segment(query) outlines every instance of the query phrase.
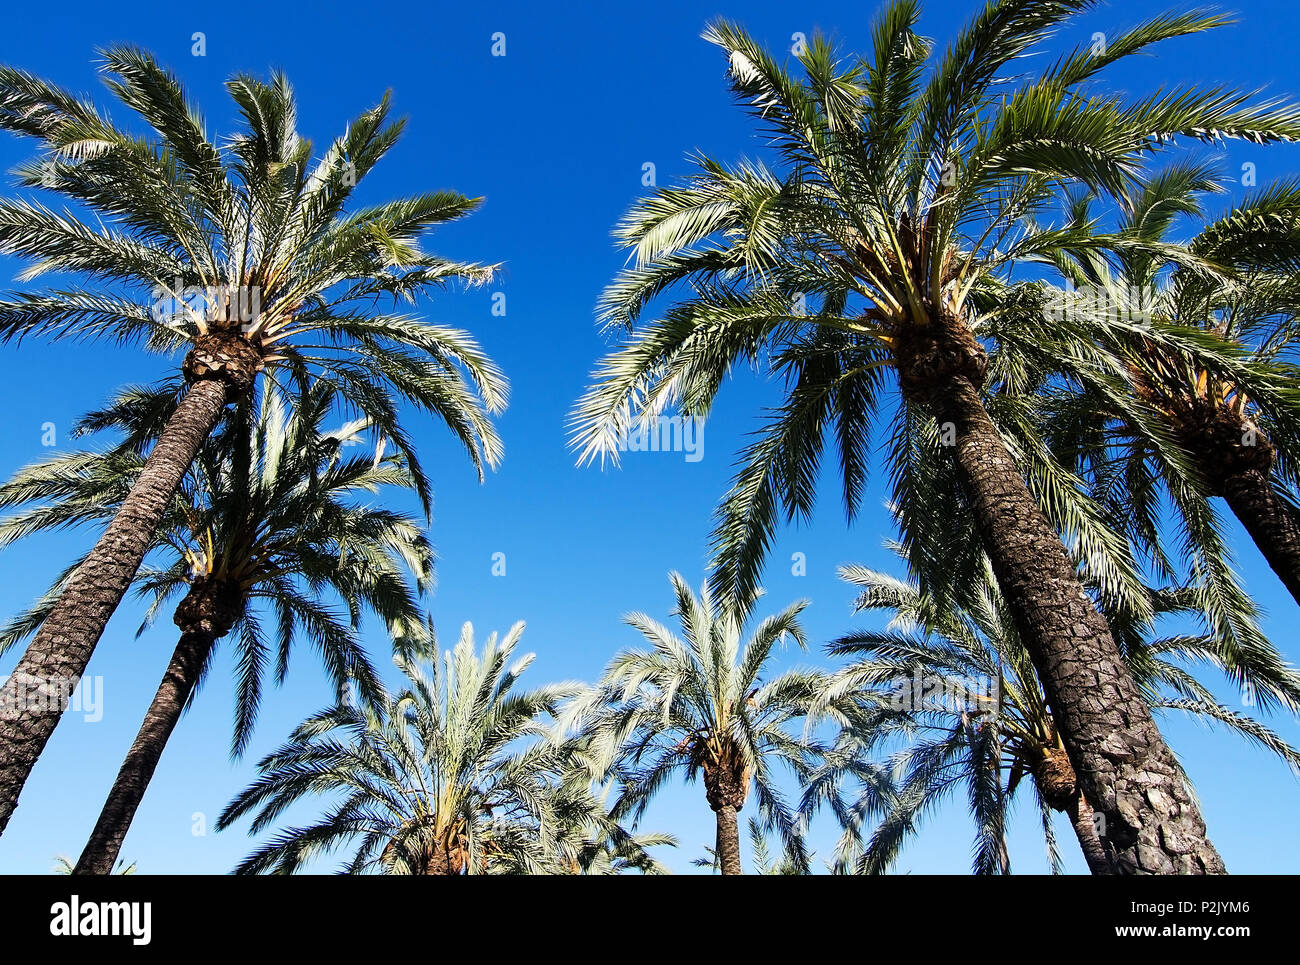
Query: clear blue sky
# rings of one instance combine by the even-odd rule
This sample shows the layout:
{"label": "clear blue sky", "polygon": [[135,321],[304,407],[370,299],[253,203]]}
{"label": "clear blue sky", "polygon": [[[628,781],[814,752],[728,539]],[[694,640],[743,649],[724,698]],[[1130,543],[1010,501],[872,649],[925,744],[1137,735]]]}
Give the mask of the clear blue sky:
{"label": "clear blue sky", "polygon": [[[526,620],[525,648],[538,653],[532,679],[593,679],[616,649],[639,640],[619,617],[634,608],[667,617],[669,569],[702,579],[713,505],[726,487],[734,452],[774,388],[742,375],[708,422],[703,460],[688,464],[680,454],[630,454],[621,470],[577,469],[565,443],[565,418],[603,344],[591,317],[598,291],[623,261],[610,242],[610,226],[642,189],[643,164],[654,163],[661,185],[687,170],[686,156],[698,149],[727,160],[762,149],[747,118],[731,103],[718,50],[698,39],[706,20],[720,14],[739,19],[772,47],[789,46],[794,32],[828,31],[852,48],[866,47],[873,2],[659,2],[647,5],[485,3],[225,3],[211,13],[159,3],[26,5],[7,11],[0,60],[99,97],[93,49],[115,41],[142,44],[179,72],[216,134],[233,130],[234,112],[220,84],[231,72],[285,69],[300,94],[300,131],[322,145],[390,87],[408,135],[364,184],[366,201],[444,187],[487,198],[480,214],[443,232],[435,246],[448,256],[507,262],[500,283],[485,291],[447,295],[426,308],[431,317],[471,329],[513,380],[512,405],[499,424],[508,449],[504,467],[481,486],[447,435],[432,424],[413,425],[437,492],[432,536],[439,552],[439,583],[428,605],[446,638],[471,619],[481,634]],[[254,742],[242,762],[228,757],[232,701],[228,653],[221,652],[200,698],[171,741],[123,851],[144,873],[227,872],[251,847],[241,828],[218,834],[210,828],[221,808],[253,776],[255,761],[328,698],[328,688],[304,649],[283,689],[269,693]],[[45,873],[59,854],[77,856],[176,640],[168,621],[135,640],[140,608],[128,602],[112,621],[88,672],[104,678],[105,710],[98,723],[67,717],[32,775],[0,848],[0,871]],[[1279,762],[1225,734],[1172,718],[1161,725],[1195,781],[1215,842],[1234,872],[1295,872],[1300,835],[1294,816],[1300,788]],[[42,423],[53,422],[59,433],[122,383],[157,379],[172,371],[170,362],[111,347],[33,342],[0,349],[0,476],[42,456]],[[1285,0],[1240,0],[1242,23],[1211,35],[1175,42],[1109,76],[1111,83],[1137,94],[1159,84],[1222,82],[1300,95],[1300,31]],[[765,581],[773,606],[809,596],[806,625],[818,645],[850,629],[852,592],[834,576],[844,561],[893,568],[881,544],[891,534],[878,475],[867,513],[849,530],[831,485],[812,525],[782,532]],[[0,553],[0,616],[23,608],[89,537],[64,533]],[[714,834],[701,787],[667,790],[649,812],[645,826],[677,833],[682,846],[666,860],[683,871]],[[971,828],[958,802],[935,817],[898,866],[914,872],[966,872]],[[1292,661],[1300,657],[1294,604],[1238,529],[1240,571],[1269,616],[1267,630]],[[1166,9],[1167,0],[1125,0],[1090,16],[1060,40],[1071,46]],[[1046,870],[1036,812],[1025,797],[1011,835],[1013,871]],[[1228,152],[1225,169],[1256,163],[1260,181],[1295,173],[1300,151],[1246,146]],[[926,5],[923,31],[944,43],[975,8],[972,0],[934,0]],[[30,145],[0,136],[0,169],[29,157]],[[1070,870],[1084,870],[1067,825],[1057,828]],[[507,316],[492,316],[491,295],[507,294]],[[0,258],[1,285],[11,286],[16,263]],[[491,57],[492,34],[506,35],[506,57]],[[807,554],[807,576],[790,574],[795,552]],[[194,32],[205,33],[206,57],[191,55]],[[1294,721],[1272,721],[1293,742],[1300,740]],[[492,576],[492,556],[506,553],[506,576]],[[372,653],[383,662],[385,640],[371,634]],[[820,826],[813,841],[824,852],[830,828]],[[1239,695],[1220,687],[1223,700],[1239,707]],[[816,652],[786,663],[821,661]],[[2,675],[18,657],[0,659]]]}

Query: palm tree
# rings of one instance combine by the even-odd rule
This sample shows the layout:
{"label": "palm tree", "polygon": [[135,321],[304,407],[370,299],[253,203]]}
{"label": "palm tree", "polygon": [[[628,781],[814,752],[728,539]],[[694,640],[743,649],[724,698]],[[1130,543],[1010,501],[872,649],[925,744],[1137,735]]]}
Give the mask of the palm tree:
{"label": "palm tree", "polygon": [[675,772],[684,771],[688,783],[702,776],[706,800],[716,819],[716,852],[724,875],[742,874],[737,816],[754,788],[765,831],[778,830],[791,861],[806,864],[800,828],[776,785],[776,764],[784,764],[797,775],[805,771],[812,746],[786,730],[787,725],[799,718],[818,690],[818,675],[794,670],[767,681],[762,678],[777,645],[790,636],[803,648],[806,640],[798,618],[808,601],[799,601],[760,623],[741,647],[743,621],[736,613],[718,610],[707,587],[697,597],[679,573],[670,574],[676,602],[673,614],[680,620],[685,641],[645,613],[630,613],[624,621],[639,631],[653,649],[623,651],[611,661],[599,685],[572,702],[561,723],[583,735],[598,775],[613,775],[622,791],[610,813],[639,820],[650,800]]}
{"label": "palm tree", "polygon": [[[802,866],[787,855],[783,855],[775,858],[771,855],[766,835],[760,822],[751,816],[747,823],[754,873],[759,875],[788,876],[806,875],[810,873],[806,866]],[[720,871],[721,867],[716,848],[706,847],[707,857],[693,859],[692,864],[697,867],[707,868],[714,872]]]}
{"label": "palm tree", "polygon": [[[860,506],[871,452],[870,424],[895,371],[900,398],[889,462],[896,482],[904,481],[910,430],[924,421],[945,441],[981,539],[1047,694],[1090,803],[1104,816],[1126,868],[1136,872],[1219,872],[1224,866],[1101,616],[1084,593],[1060,537],[1035,501],[980,397],[986,380],[986,313],[1014,265],[1050,258],[1059,249],[1109,248],[1118,243],[1074,225],[1023,230],[1027,218],[1044,210],[1064,183],[1125,197],[1143,155],[1174,138],[1246,137],[1262,143],[1300,137],[1300,112],[1218,88],[1163,91],[1133,102],[1084,87],[1103,68],[1158,41],[1218,26],[1224,18],[1198,14],[1166,14],[1110,38],[1105,50],[1079,49],[1034,76],[1005,81],[1011,64],[1094,3],[1089,0],[994,0],[975,16],[940,58],[915,31],[919,10],[914,0],[893,0],[875,20],[871,57],[843,60],[826,40],[816,37],[798,57],[806,78],[794,77],[736,25],[719,21],[704,34],[728,55],[731,87],[771,137],[776,166],[747,161],[730,166],[706,157],[689,183],[657,189],[630,209],[616,233],[636,259],[605,291],[601,316],[630,337],[600,364],[575,414],[575,443],[582,461],[616,453],[620,440],[671,406],[703,418],[733,365],[747,361],[786,384],[785,399],[743,456],[738,475],[719,512],[713,582],[725,600],[745,600],[755,585],[782,506],[791,518],[811,512],[826,436],[833,437],[850,518]],[[1070,326],[1037,324],[1036,331],[1085,349],[1107,322],[1087,318]],[[640,322],[657,298],[680,290],[684,296],[654,321]],[[1174,331],[1154,326],[1148,336],[1181,345]]]}
{"label": "palm tree", "polygon": [[[422,590],[432,577],[433,552],[416,519],[356,500],[386,487],[416,488],[410,470],[399,455],[347,455],[344,447],[362,441],[365,420],[328,432],[322,426],[334,406],[335,391],[322,381],[301,395],[295,408],[287,411],[276,392],[263,393],[255,421],[242,406],[203,446],[184,484],[173,498],[152,543],[160,562],[137,573],[138,591],[152,601],[146,623],[180,593],[173,619],[180,631],[179,642],[76,867],[77,873],[109,874],[169,738],[204,677],[219,639],[234,632],[239,653],[234,752],[243,752],[259,710],[269,645],[258,611],[274,616],[277,681],[284,679],[293,642],[306,635],[315,644],[338,688],[352,686],[365,698],[379,692],[373,669],[352,635],[366,609],[411,639],[423,628],[403,570],[413,571]],[[84,425],[124,430],[127,440],[111,451],[70,453],[27,468],[0,489],[0,506],[38,502],[0,524],[0,546],[31,532],[112,518],[144,466],[139,448],[166,418],[175,393],[146,391],[125,392],[107,410],[93,414]],[[57,584],[39,604],[0,633],[0,651],[37,629],[58,598]],[[346,605],[349,622],[325,603],[330,590]]]}
{"label": "palm tree", "polygon": [[[20,169],[21,184],[58,194],[91,215],[87,218],[31,200],[0,200],[0,252],[32,260],[23,281],[56,270],[86,281],[85,286],[21,292],[0,300],[0,341],[32,336],[99,338],[168,353],[187,351],[181,369],[187,386],[129,494],[77,574],[68,582],[0,694],[7,706],[23,706],[21,694],[79,680],[110,616],[130,584],[175,490],[227,405],[250,397],[259,373],[276,382],[326,378],[404,454],[427,507],[428,483],[399,420],[400,401],[445,419],[479,468],[497,465],[502,449],[488,417],[506,404],[505,379],[466,333],[382,309],[381,297],[412,301],[457,279],[481,283],[492,273],[491,267],[453,262],[420,251],[419,241],[431,228],[473,212],[479,202],[445,190],[346,211],[353,189],[398,140],[403,124],[390,121],[388,98],[359,117],[314,162],[311,143],[297,135],[294,91],[280,73],[268,83],[240,74],[226,84],[247,126],[222,148],[209,138],[177,79],[140,49],[115,47],[103,52],[107,86],[147,128],[141,136],[115,126],[92,104],[17,68],[0,67],[0,128],[35,139],[43,155]],[[66,701],[42,701],[0,721],[0,834],[4,830],[28,775],[59,720]]]}
{"label": "palm tree", "polygon": [[[926,815],[961,786],[975,824],[974,873],[1010,873],[1005,836],[1006,815],[1026,776],[1035,791],[1053,872],[1061,870],[1052,824],[1053,811],[1066,813],[1093,874],[1115,874],[1117,857],[1086,798],[1005,601],[997,593],[990,572],[971,582],[964,606],[954,607],[916,585],[858,566],[845,566],[841,577],[861,589],[854,611],[884,611],[893,618],[886,629],[853,631],[830,646],[830,653],[857,658],[835,674],[827,698],[856,693],[859,710],[826,756],[826,764],[809,783],[802,808],[809,817],[823,804],[831,803],[844,826],[835,870],[869,874],[886,872]],[[1187,668],[1200,662],[1221,668],[1235,686],[1259,694],[1261,706],[1300,710],[1300,676],[1267,644],[1243,653],[1232,643],[1207,633],[1155,637],[1150,625],[1118,613],[1109,614],[1112,630],[1145,701],[1154,711],[1178,710],[1211,724],[1219,723],[1276,753],[1294,769],[1300,762],[1300,753],[1264,725],[1221,704]],[[1181,589],[1152,593],[1152,610],[1161,617],[1201,614],[1197,593]],[[895,747],[882,767],[869,762],[877,749]],[[846,780],[860,789],[849,804],[839,800]],[[872,833],[863,834],[867,818],[877,814],[883,818]]]}
{"label": "palm tree", "polygon": [[617,831],[585,781],[573,777],[582,770],[570,745],[554,740],[545,720],[578,688],[563,683],[517,693],[515,684],[532,659],[531,653],[511,661],[525,625],[517,622],[500,641],[494,632],[476,654],[472,626],[466,622],[454,650],[428,663],[399,651],[394,661],[407,678],[405,689],[393,696],[383,696],[373,708],[340,704],[320,712],[299,725],[287,743],[260,762],[261,777],[226,806],[218,821],[219,830],[256,811],[249,833],[268,829],[283,811],[311,794],[337,792],[343,799],[310,826],[287,828],[240,864],[237,874],[294,873],[315,857],[340,847],[356,847],[343,869],[350,873],[445,875],[476,874],[561,873],[597,863],[611,835],[618,837],[624,851],[636,844]]}
{"label": "palm tree", "polygon": [[[1081,393],[1055,393],[1048,427],[1060,456],[1095,480],[1125,528],[1163,570],[1171,569],[1155,538],[1160,493],[1166,491],[1193,546],[1221,545],[1213,513],[1203,504],[1205,496],[1222,496],[1292,596],[1300,603],[1300,523],[1296,503],[1300,411],[1291,397],[1280,407],[1253,396],[1249,388],[1143,341],[1122,354],[1128,378],[1113,388],[1094,381]],[[1250,364],[1276,368],[1294,383],[1298,373],[1292,365],[1299,295],[1292,270],[1300,250],[1300,183],[1282,182],[1256,192],[1226,214],[1203,225],[1176,261],[1136,249],[1119,255],[1117,268],[1088,252],[1059,254],[1056,265],[1075,290],[1060,306],[1069,311],[1073,300],[1101,298],[1118,310],[1155,314],[1187,329],[1201,329],[1241,345]],[[1210,165],[1187,162],[1161,170],[1121,213],[1118,235],[1136,242],[1163,244],[1178,215],[1203,219],[1202,197],[1221,191]],[[1090,197],[1075,198],[1072,216],[1077,222],[1091,219]]]}

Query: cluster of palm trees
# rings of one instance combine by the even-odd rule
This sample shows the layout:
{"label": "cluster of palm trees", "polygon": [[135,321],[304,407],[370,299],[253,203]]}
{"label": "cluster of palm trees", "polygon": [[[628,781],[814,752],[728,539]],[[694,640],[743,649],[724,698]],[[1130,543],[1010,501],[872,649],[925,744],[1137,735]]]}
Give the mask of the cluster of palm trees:
{"label": "cluster of palm trees", "polygon": [[[27,466],[0,488],[0,546],[44,529],[94,525],[99,541],[0,633],[0,650],[28,641],[0,696],[0,744],[0,834],[62,712],[59,700],[24,700],[80,679],[110,616],[131,587],[149,601],[147,623],[170,605],[180,639],[75,871],[109,874],[165,745],[224,639],[237,649],[236,753],[250,740],[271,659],[281,680],[296,644],[311,643],[336,687],[333,703],[301,724],[220,817],[222,828],[248,816],[259,834],[304,798],[323,798],[315,824],[282,828],[237,870],[289,874],[343,849],[345,871],[408,874],[662,872],[651,850],[674,839],[640,829],[651,800],[676,775],[701,784],[718,832],[707,866],[742,873],[740,812],[752,801],[749,834],[760,872],[807,873],[809,824],[825,810],[842,830],[827,864],[836,873],[885,872],[949,790],[964,788],[975,827],[974,871],[1007,873],[1006,819],[1017,789],[1033,788],[1055,869],[1054,812],[1065,812],[1093,873],[1223,873],[1190,783],[1157,727],[1155,714],[1176,710],[1227,726],[1300,767],[1300,754],[1267,726],[1220,703],[1191,667],[1209,663],[1264,710],[1300,711],[1300,678],[1260,631],[1255,603],[1234,572],[1218,500],[1236,516],[1282,583],[1300,600],[1300,398],[1291,354],[1300,308],[1300,182],[1269,184],[1213,217],[1220,172],[1183,150],[1198,141],[1300,141],[1300,107],[1215,87],[1162,90],[1137,99],[1106,92],[1097,75],[1150,45],[1223,25],[1216,13],[1167,13],[1028,70],[1023,61],[1092,0],[992,0],[942,52],[917,33],[918,3],[893,0],[876,16],[868,54],[852,57],[818,36],[783,65],[736,24],[718,21],[704,35],[727,55],[729,84],[765,134],[765,156],[730,164],[701,156],[691,177],[643,196],[616,228],[631,260],[604,291],[598,314],[616,341],[574,409],[572,444],[581,462],[618,458],[619,441],[668,410],[703,419],[735,366],[747,364],[784,386],[718,506],[709,579],[699,592],[672,575],[677,633],[644,613],[626,617],[648,645],[616,655],[599,682],[518,690],[520,625],[476,648],[470,625],[445,655],[419,605],[433,573],[426,521],[431,483],[410,440],[410,419],[430,413],[459,439],[480,474],[503,456],[491,419],[507,402],[506,380],[471,337],[399,309],[453,283],[484,283],[496,268],[431,256],[420,244],[434,227],[469,214],[478,202],[444,191],[358,208],[348,199],[402,132],[384,100],[320,153],[296,133],[294,94],[284,77],[229,81],[245,129],[218,148],[173,75],[136,48],[104,51],[107,87],[145,126],[143,136],[117,127],[95,106],[16,68],[0,68],[0,128],[35,140],[40,153],[18,177],[77,209],[0,199],[0,252],[27,260],[24,282],[56,270],[82,282],[0,299],[0,339],[100,337],[184,358],[170,380],[123,390],[77,428],[106,442]],[[829,645],[832,668],[768,673],[783,642],[807,646],[799,603],[758,621],[764,559],[780,524],[812,514],[826,462],[833,462],[849,519],[859,514],[873,463],[889,476],[902,579],[846,565],[861,610],[888,613],[886,630],[853,630]],[[386,690],[361,638],[363,619],[383,625],[404,688]],[[402,489],[417,495],[425,521],[374,504]]]}

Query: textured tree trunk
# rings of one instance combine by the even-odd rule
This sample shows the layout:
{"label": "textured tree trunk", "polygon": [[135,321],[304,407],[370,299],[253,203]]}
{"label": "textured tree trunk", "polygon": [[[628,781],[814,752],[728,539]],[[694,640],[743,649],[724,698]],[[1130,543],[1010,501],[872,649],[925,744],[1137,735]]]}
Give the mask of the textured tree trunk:
{"label": "textured tree trunk", "polygon": [[1300,604],[1300,526],[1290,508],[1274,489],[1268,474],[1255,468],[1225,476],[1221,482],[1224,498],[1276,574],[1296,601]]}
{"label": "textured tree trunk", "polygon": [[1035,502],[971,381],[961,376],[945,379],[928,395],[937,422],[952,424],[956,466],[971,505],[979,535],[1042,685],[1087,802],[1103,817],[1104,843],[1114,851],[1120,873],[1224,873],[1224,864],[1207,837],[1203,818],[1126,667],[1104,620],[1084,590],[1057,534]]}
{"label": "textured tree trunk", "polygon": [[212,633],[201,630],[193,630],[183,633],[135,740],[128,753],[73,873],[98,875],[111,874],[124,840],[166,745],[196,685],[216,639]]}
{"label": "textured tree trunk", "polygon": [[715,849],[722,875],[743,875],[740,854],[740,847],[737,810],[729,805],[724,805],[716,810],[716,840]]}
{"label": "textured tree trunk", "polygon": [[1100,837],[1094,811],[1080,792],[1076,792],[1071,802],[1066,809],[1066,813],[1070,819],[1090,871],[1094,875],[1112,875],[1116,873],[1113,862]]}
{"label": "textured tree trunk", "polygon": [[108,621],[132,581],[168,504],[197,452],[218,421],[229,397],[226,380],[213,378],[193,383],[172,415],[130,493],[83,564],[75,572],[0,693],[0,834],[5,830],[27,778],[63,714],[71,688],[80,679]]}

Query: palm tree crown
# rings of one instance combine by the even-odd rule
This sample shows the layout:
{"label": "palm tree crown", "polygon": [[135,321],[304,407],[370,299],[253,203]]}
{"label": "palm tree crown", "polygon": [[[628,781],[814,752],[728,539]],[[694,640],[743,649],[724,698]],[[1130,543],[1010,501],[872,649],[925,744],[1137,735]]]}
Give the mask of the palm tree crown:
{"label": "palm tree crown", "polygon": [[[988,575],[970,582],[963,606],[933,596],[916,585],[858,566],[842,567],[842,578],[861,589],[854,610],[887,612],[892,620],[884,630],[855,630],[830,645],[830,653],[855,659],[833,675],[826,698],[856,694],[856,709],[804,796],[805,814],[829,802],[845,828],[837,853],[838,870],[870,874],[888,871],[928,813],[961,786],[976,827],[972,867],[976,874],[1010,873],[1005,828],[1013,797],[1027,775],[1037,798],[1053,873],[1062,867],[1052,825],[1052,811],[1068,814],[1094,873],[1114,873],[1114,865],[1094,830],[1094,814],[1082,797],[1056,723],[1005,605]],[[1179,710],[1211,724],[1222,724],[1280,756],[1293,768],[1300,763],[1300,753],[1262,723],[1222,705],[1188,668],[1201,663],[1220,668],[1237,689],[1259,695],[1259,706],[1300,707],[1300,677],[1267,642],[1245,653],[1211,632],[1156,636],[1150,623],[1112,611],[1110,624],[1148,704],[1155,710]],[[1159,617],[1203,615],[1196,592],[1177,589],[1152,592],[1152,611]],[[844,781],[856,784],[858,795],[847,803],[838,798]],[[871,764],[873,753],[895,747],[882,765]],[[869,834],[871,816],[882,818]]]}
{"label": "palm tree crown", "polygon": [[346,210],[355,189],[398,141],[405,122],[391,120],[388,97],[359,117],[318,158],[296,128],[297,109],[293,88],[281,73],[265,82],[240,74],[225,85],[248,127],[221,146],[211,139],[175,76],[142,50],[118,46],[102,52],[106,86],[148,129],[143,137],[117,127],[92,104],[16,68],[0,67],[0,128],[35,139],[44,153],[18,170],[22,185],[57,194],[97,220],[87,223],[73,210],[57,211],[37,201],[0,200],[0,252],[31,260],[20,281],[59,271],[87,281],[91,286],[17,293],[0,302],[0,339],[93,337],[167,353],[207,344],[215,359],[193,354],[186,364],[191,379],[203,368],[238,368],[246,354],[255,371],[270,366],[277,381],[321,376],[385,432],[409,460],[422,495],[427,495],[425,478],[397,419],[400,398],[440,416],[457,434],[476,466],[497,464],[502,448],[487,415],[506,404],[506,382],[467,333],[378,309],[380,297],[409,303],[456,280],[479,284],[491,277],[494,266],[455,262],[421,251],[421,239],[437,226],[469,215],[481,203],[447,190]]}
{"label": "palm tree crown", "polygon": [[[869,421],[895,371],[902,395],[890,451],[900,501],[907,498],[907,439],[929,412],[913,410],[954,371],[983,386],[988,365],[980,339],[992,332],[1006,270],[1022,263],[1053,260],[1059,251],[1104,251],[1132,240],[1099,233],[1092,223],[1038,224],[1057,204],[1061,184],[1081,184],[1108,195],[1127,196],[1144,158],[1159,142],[1175,138],[1247,137],[1261,142],[1300,138],[1300,112],[1222,91],[1171,91],[1136,101],[1084,93],[1083,85],[1112,63],[1166,39],[1215,28],[1224,18],[1194,14],[1160,16],[1111,39],[1103,52],[1077,50],[1037,76],[1008,87],[999,75],[1092,1],[991,2],[940,57],[915,30],[919,4],[897,0],[875,22],[871,57],[845,58],[822,37],[796,58],[806,77],[797,79],[734,23],[716,22],[704,36],[728,54],[731,88],[768,135],[775,163],[727,164],[702,156],[697,174],[681,185],[658,189],[631,207],[615,234],[636,260],[605,291],[600,310],[606,324],[631,336],[601,363],[573,418],[580,459],[618,458],[617,441],[629,426],[672,405],[705,416],[732,365],[753,362],[786,382],[786,399],[748,449],[714,534],[717,589],[738,600],[753,592],[781,505],[792,516],[811,513],[826,435],[835,442],[847,512],[858,512],[870,461]],[[1042,322],[1018,337],[1085,344],[1098,334],[1097,318],[1081,318],[1075,330],[1045,330]],[[661,295],[684,294],[659,317],[645,317]]]}
{"label": "palm tree crown", "polygon": [[[255,416],[242,406],[205,445],[152,540],[154,552],[135,580],[138,593],[150,602],[141,633],[169,603],[176,603],[175,622],[184,629],[200,624],[214,640],[232,633],[239,656],[233,748],[238,754],[250,738],[271,663],[278,682],[286,675],[295,640],[310,638],[338,689],[351,686],[369,697],[380,691],[375,671],[354,634],[365,611],[373,612],[410,644],[424,631],[406,572],[414,573],[419,590],[433,579],[433,551],[416,518],[364,501],[388,487],[416,488],[403,457],[377,450],[349,456],[346,449],[363,441],[368,424],[363,420],[326,430],[336,393],[324,382],[314,385],[287,410],[277,392],[264,393]],[[128,388],[109,407],[85,417],[74,432],[120,430],[124,437],[110,449],[62,454],[23,469],[0,488],[0,507],[26,506],[0,523],[0,547],[36,532],[111,519],[143,467],[143,453],[176,400],[174,391]],[[38,603],[0,632],[0,651],[36,631],[78,564],[74,563]],[[329,602],[330,591],[346,608],[341,614]],[[263,624],[262,613],[271,616],[273,631]]]}
{"label": "palm tree crown", "polygon": [[[1136,249],[1122,254],[1113,265],[1093,252],[1061,252],[1054,261],[1072,289],[1060,306],[1068,311],[1072,300],[1100,298],[1115,310],[1158,316],[1189,331],[1206,331],[1237,346],[1245,366],[1234,378],[1140,339],[1114,347],[1122,366],[1119,379],[1087,379],[1078,391],[1045,391],[1048,436],[1058,457],[1092,481],[1113,525],[1141,548],[1161,573],[1171,578],[1175,568],[1159,537],[1163,495],[1169,499],[1192,566],[1215,577],[1225,598],[1236,593],[1215,559],[1225,553],[1226,541],[1206,497],[1223,496],[1293,595],[1300,600],[1300,528],[1295,509],[1300,438],[1295,360],[1297,293],[1293,269],[1300,242],[1300,185],[1284,182],[1256,191],[1220,218],[1206,218],[1203,200],[1222,190],[1211,165],[1185,161],[1159,170],[1121,213],[1116,234],[1136,242],[1163,245],[1179,216],[1204,221],[1186,245],[1163,255]],[[1072,219],[1089,221],[1092,198],[1073,200]],[[1267,382],[1289,384],[1290,391],[1255,390]]]}
{"label": "palm tree crown", "polygon": [[808,601],[797,602],[759,623],[742,646],[743,620],[738,614],[717,608],[707,587],[697,596],[679,574],[670,575],[684,640],[645,613],[631,613],[625,621],[640,632],[653,649],[623,651],[609,664],[600,685],[577,700],[565,715],[566,725],[579,728],[600,771],[616,775],[622,791],[612,813],[640,817],[654,794],[677,772],[690,781],[703,780],[707,802],[718,817],[718,853],[724,860],[724,873],[739,873],[737,816],[754,788],[765,829],[777,828],[793,856],[804,859],[799,824],[778,790],[776,765],[785,764],[797,774],[804,770],[811,747],[786,728],[802,716],[817,690],[819,676],[792,670],[769,680],[763,677],[778,646],[788,637],[805,647],[805,636],[798,618]]}
{"label": "palm tree crown", "polygon": [[242,863],[240,873],[293,873],[317,856],[343,846],[355,847],[345,866],[348,871],[393,874],[476,874],[560,872],[618,861],[619,847],[606,848],[611,821],[592,795],[570,747],[556,741],[544,722],[577,688],[558,684],[521,692],[515,686],[533,655],[514,656],[524,625],[516,623],[503,638],[493,633],[476,653],[472,627],[467,623],[454,650],[428,663],[399,654],[394,660],[407,678],[405,688],[370,707],[341,704],[314,715],[297,728],[287,744],[261,761],[262,777],[228,804],[217,825],[222,828],[255,811],[251,834],[269,828],[285,809],[311,794],[338,793],[343,799],[311,826],[288,828]]}

